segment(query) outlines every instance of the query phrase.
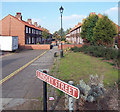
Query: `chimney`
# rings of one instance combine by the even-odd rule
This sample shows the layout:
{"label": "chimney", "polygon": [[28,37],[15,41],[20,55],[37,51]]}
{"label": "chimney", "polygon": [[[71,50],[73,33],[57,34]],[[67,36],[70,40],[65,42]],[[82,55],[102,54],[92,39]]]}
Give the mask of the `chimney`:
{"label": "chimney", "polygon": [[32,24],[32,20],[31,19],[27,19],[27,22],[30,24]]}
{"label": "chimney", "polygon": [[79,22],[78,25],[81,25],[81,22]]}
{"label": "chimney", "polygon": [[102,15],[102,14],[99,13],[98,16],[100,18],[104,17]]}
{"label": "chimney", "polygon": [[41,28],[41,25],[39,25],[38,28]]}
{"label": "chimney", "polygon": [[17,12],[15,16],[17,18],[20,20],[22,20],[22,16],[20,12]]}
{"label": "chimney", "polygon": [[90,12],[90,15],[88,16],[95,15],[95,12]]}
{"label": "chimney", "polygon": [[37,26],[37,22],[34,22],[34,26],[38,27]]}

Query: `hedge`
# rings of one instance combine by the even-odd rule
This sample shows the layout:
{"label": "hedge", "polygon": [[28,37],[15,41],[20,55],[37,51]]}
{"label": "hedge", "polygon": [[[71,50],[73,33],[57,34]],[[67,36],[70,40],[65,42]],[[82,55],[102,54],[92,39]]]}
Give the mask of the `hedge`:
{"label": "hedge", "polygon": [[91,46],[86,45],[82,45],[84,46],[79,48],[77,47],[71,48],[72,51],[77,52],[85,52],[83,53],[88,54],[92,56],[98,57],[102,57],[107,60],[111,60],[109,59],[116,60],[114,61],[115,63],[117,58],[118,59],[120,55],[119,49],[118,51],[117,49],[105,46],[95,46],[91,45]]}

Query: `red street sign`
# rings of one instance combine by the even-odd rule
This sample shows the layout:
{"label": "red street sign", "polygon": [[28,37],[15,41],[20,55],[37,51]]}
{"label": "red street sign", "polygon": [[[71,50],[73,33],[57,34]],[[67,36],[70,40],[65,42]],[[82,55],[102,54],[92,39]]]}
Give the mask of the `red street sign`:
{"label": "red street sign", "polygon": [[56,88],[71,96],[77,99],[79,98],[79,89],[78,88],[67,83],[53,77],[49,75],[38,70],[36,72],[37,78],[41,79],[41,80],[46,82]]}

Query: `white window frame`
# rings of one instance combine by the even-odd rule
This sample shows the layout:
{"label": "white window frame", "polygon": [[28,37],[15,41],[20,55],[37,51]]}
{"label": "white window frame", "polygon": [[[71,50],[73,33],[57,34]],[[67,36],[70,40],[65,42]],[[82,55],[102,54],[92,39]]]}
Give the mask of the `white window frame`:
{"label": "white window frame", "polygon": [[29,44],[31,44],[31,38],[29,36]]}
{"label": "white window frame", "polygon": [[42,34],[40,30],[39,29],[39,34]]}
{"label": "white window frame", "polygon": [[38,30],[36,30],[36,34],[38,34]]}
{"label": "white window frame", "polygon": [[29,28],[29,33],[31,33],[31,28]]}
{"label": "white window frame", "polygon": [[26,27],[26,33],[28,33],[28,27]]}
{"label": "white window frame", "polygon": [[32,37],[32,43],[34,43],[34,37]]}
{"label": "white window frame", "polygon": [[35,34],[35,29],[33,29],[33,34]]}
{"label": "white window frame", "polygon": [[26,38],[26,44],[28,44],[28,38]]}
{"label": "white window frame", "polygon": [[34,34],[34,29],[32,29],[32,34]]}

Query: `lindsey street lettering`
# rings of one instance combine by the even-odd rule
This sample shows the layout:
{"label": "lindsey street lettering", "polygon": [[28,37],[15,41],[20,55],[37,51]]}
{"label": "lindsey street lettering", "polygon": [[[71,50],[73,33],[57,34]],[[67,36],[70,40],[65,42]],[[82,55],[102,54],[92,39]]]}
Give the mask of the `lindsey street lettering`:
{"label": "lindsey street lettering", "polygon": [[38,70],[37,69],[36,74],[37,78],[41,79],[41,80],[46,82],[56,88],[71,96],[72,96],[77,99],[79,98],[79,89],[71,85],[66,83],[66,82],[60,80],[53,77]]}

